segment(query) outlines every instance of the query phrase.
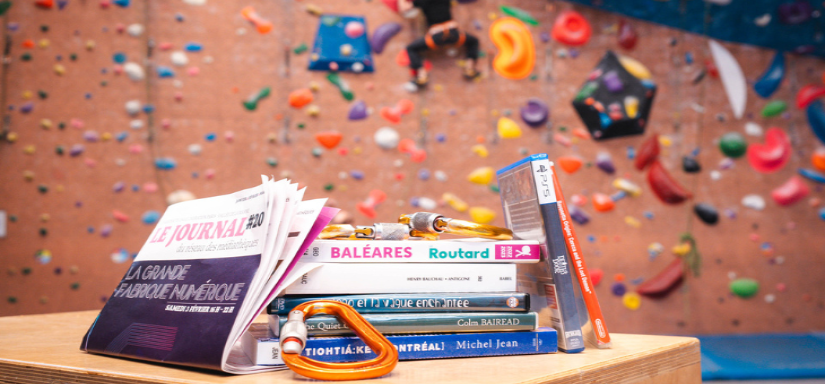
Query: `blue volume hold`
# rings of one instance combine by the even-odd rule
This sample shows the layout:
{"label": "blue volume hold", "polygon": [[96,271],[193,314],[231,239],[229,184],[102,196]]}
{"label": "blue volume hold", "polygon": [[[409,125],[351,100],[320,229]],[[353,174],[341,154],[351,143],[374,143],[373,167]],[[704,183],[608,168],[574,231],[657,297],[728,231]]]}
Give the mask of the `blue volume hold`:
{"label": "blue volume hold", "polygon": [[779,87],[785,75],[785,62],[783,53],[781,51],[777,51],[770,65],[754,85],[754,89],[757,94],[763,98],[769,98]]}
{"label": "blue volume hold", "polygon": [[821,100],[816,100],[807,107],[806,111],[808,122],[813,132],[822,143],[825,144],[825,109]]}
{"label": "blue volume hold", "polygon": [[825,175],[819,172],[810,169],[800,168],[797,172],[802,176],[807,179],[821,184],[825,184]]}

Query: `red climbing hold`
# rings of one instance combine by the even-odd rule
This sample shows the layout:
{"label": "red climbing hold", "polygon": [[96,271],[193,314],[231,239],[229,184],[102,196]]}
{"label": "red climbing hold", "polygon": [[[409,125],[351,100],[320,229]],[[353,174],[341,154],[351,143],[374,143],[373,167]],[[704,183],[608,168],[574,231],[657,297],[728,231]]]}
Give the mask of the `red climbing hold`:
{"label": "red climbing hold", "polygon": [[804,87],[797,93],[796,98],[796,105],[798,109],[805,109],[812,102],[817,98],[825,95],[825,87],[819,85],[809,84]]}
{"label": "red climbing hold", "polygon": [[625,49],[630,50],[634,48],[638,41],[638,35],[637,33],[631,24],[622,19],[619,24],[618,35],[618,42],[621,47]]}
{"label": "red climbing hold", "polygon": [[342,138],[342,134],[337,131],[327,131],[315,134],[315,139],[323,146],[328,149],[334,148],[341,142]]}
{"label": "red climbing hold", "polygon": [[54,4],[54,0],[39,0],[35,2],[35,6],[42,8],[49,9],[53,8]]}
{"label": "red climbing hold", "polygon": [[684,261],[680,258],[676,258],[671,263],[655,276],[649,279],[638,286],[636,292],[641,295],[649,297],[660,298],[665,296],[678,286],[682,282],[684,274]]}
{"label": "red climbing hold", "polygon": [[643,170],[648,165],[657,159],[660,152],[659,142],[657,133],[642,142],[636,152],[634,164],[635,168],[639,170]]}
{"label": "red climbing hold", "polygon": [[776,203],[782,206],[788,206],[793,204],[804,198],[810,193],[810,189],[800,177],[796,175],[794,175],[782,185],[772,191],[771,196]]}
{"label": "red climbing hold", "polygon": [[583,164],[583,160],[576,156],[562,156],[557,159],[557,162],[559,165],[566,173],[571,174],[575,172],[580,169]]}
{"label": "red climbing hold", "polygon": [[757,171],[763,173],[769,173],[774,172],[782,168],[789,160],[791,153],[791,147],[789,138],[781,128],[772,127],[768,129],[766,133],[765,144],[755,143],[748,146],[747,153],[747,157],[750,164]]}
{"label": "red climbing hold", "polygon": [[587,43],[591,37],[592,31],[590,24],[580,13],[571,10],[560,13],[554,23],[551,34],[554,39],[564,44],[572,46],[578,46]]}
{"label": "red climbing hold", "polygon": [[679,204],[692,197],[690,193],[675,180],[658,160],[654,160],[651,164],[648,172],[647,179],[653,191],[660,200],[667,204]]}

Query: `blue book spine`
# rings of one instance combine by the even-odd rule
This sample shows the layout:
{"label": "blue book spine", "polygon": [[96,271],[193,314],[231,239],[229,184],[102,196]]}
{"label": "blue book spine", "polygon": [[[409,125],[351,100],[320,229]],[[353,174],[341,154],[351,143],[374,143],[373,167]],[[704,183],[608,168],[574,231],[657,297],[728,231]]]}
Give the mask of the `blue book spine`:
{"label": "blue book spine", "polygon": [[[541,328],[535,331],[513,332],[476,333],[403,335],[390,335],[385,337],[397,348],[400,360],[414,360],[471,357],[557,353],[557,332],[551,328]],[[328,337],[308,338],[302,355],[319,361],[336,363],[368,360],[377,357],[362,340],[354,337]],[[244,350],[256,365],[283,365],[280,355],[280,347],[279,340],[274,338],[245,339]]]}
{"label": "blue book spine", "polygon": [[[572,261],[568,253],[559,215],[550,160],[546,154],[536,154],[528,157],[498,171],[497,176],[507,225],[518,238],[539,240],[546,257],[541,266],[540,274],[532,270],[529,274],[536,283],[538,294],[546,299],[551,322],[558,333],[560,350],[569,353],[575,353],[584,350],[584,342],[576,293],[575,281],[572,272]],[[524,274],[520,266],[519,279]]]}
{"label": "blue book spine", "polygon": [[509,293],[459,293],[397,294],[349,295],[298,296],[288,295],[277,298],[267,307],[267,313],[285,316],[295,307],[308,301],[324,299],[342,302],[351,306],[361,314],[378,313],[414,313],[455,312],[526,312],[530,309],[529,295],[525,293],[511,292]]}

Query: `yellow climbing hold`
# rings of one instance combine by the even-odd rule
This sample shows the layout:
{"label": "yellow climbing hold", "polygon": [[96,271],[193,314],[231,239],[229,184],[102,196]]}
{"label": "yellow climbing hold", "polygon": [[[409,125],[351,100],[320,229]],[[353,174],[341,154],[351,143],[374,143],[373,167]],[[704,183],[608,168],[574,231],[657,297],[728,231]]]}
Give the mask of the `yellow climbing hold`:
{"label": "yellow climbing hold", "polygon": [[38,46],[41,48],[45,48],[49,47],[50,43],[48,39],[42,39],[38,42]]}
{"label": "yellow climbing hold", "polygon": [[664,147],[668,147],[672,146],[673,142],[671,138],[668,137],[663,135],[659,135],[658,140],[659,140],[659,144]]}
{"label": "yellow climbing hold", "polygon": [[689,243],[683,243],[673,247],[672,250],[673,253],[679,256],[684,256],[691,251],[691,247]]}
{"label": "yellow climbing hold", "polygon": [[9,143],[13,143],[16,142],[18,138],[18,134],[15,132],[10,132],[6,135],[6,139]]}
{"label": "yellow climbing hold", "polygon": [[33,92],[31,91],[26,90],[21,94],[22,99],[27,100],[31,99],[33,96]]}
{"label": "yellow climbing hold", "polygon": [[309,89],[313,92],[318,92],[320,89],[320,83],[319,83],[316,81],[310,81],[309,84]]}
{"label": "yellow climbing hold", "polygon": [[471,147],[472,152],[480,157],[485,158],[487,157],[489,153],[485,146],[481,144],[478,144]]}
{"label": "yellow climbing hold", "polygon": [[636,310],[640,307],[641,303],[641,296],[634,292],[628,292],[623,296],[622,301],[625,307],[631,310]]}
{"label": "yellow climbing hold", "polygon": [[47,130],[51,128],[52,126],[53,125],[51,120],[46,118],[42,119],[41,118],[40,125],[42,128]]}
{"label": "yellow climbing hold", "polygon": [[488,19],[491,20],[495,20],[498,16],[495,12],[489,12],[488,15]]}
{"label": "yellow climbing hold", "polygon": [[29,170],[25,170],[23,173],[23,176],[26,181],[31,181],[33,180],[35,176],[34,172]]}
{"label": "yellow climbing hold", "polygon": [[101,134],[101,140],[104,141],[108,141],[112,139],[113,137],[113,135],[109,132],[105,132]]}
{"label": "yellow climbing hold", "polygon": [[53,68],[54,72],[58,75],[62,75],[61,76],[66,73],[66,68],[61,64],[55,64]]}
{"label": "yellow climbing hold", "polygon": [[641,222],[635,218],[631,216],[626,216],[624,219],[625,223],[635,228],[640,228],[641,224]]}
{"label": "yellow climbing hold", "polygon": [[470,182],[481,185],[487,185],[493,180],[494,174],[494,169],[491,167],[481,167],[474,170],[469,174],[468,179]]}
{"label": "yellow climbing hold", "polygon": [[92,40],[87,40],[85,44],[86,49],[90,51],[94,49],[96,45],[96,43]]}
{"label": "yellow climbing hold", "polygon": [[471,207],[469,211],[472,221],[482,224],[486,224],[491,222],[495,219],[496,215],[495,211],[491,209],[483,207]]}
{"label": "yellow climbing hold", "polygon": [[619,60],[622,66],[632,75],[636,77],[641,80],[648,80],[652,78],[650,71],[642,63],[635,59],[623,55],[619,56]]}
{"label": "yellow climbing hold", "polygon": [[316,117],[320,115],[320,107],[316,105],[312,105],[306,108],[305,112],[306,114],[311,117]]}
{"label": "yellow climbing hold", "polygon": [[498,134],[501,138],[506,139],[517,138],[521,136],[521,130],[517,123],[513,120],[509,118],[505,117],[499,118],[497,126]]}
{"label": "yellow climbing hold", "polygon": [[449,206],[458,211],[461,212],[467,211],[469,207],[467,203],[462,200],[455,195],[451,193],[447,192],[442,195],[442,198]]}
{"label": "yellow climbing hold", "polygon": [[31,155],[35,153],[35,146],[33,145],[27,145],[29,146],[25,146],[23,150],[25,154]]}
{"label": "yellow climbing hold", "polygon": [[633,197],[637,197],[641,194],[642,190],[640,186],[626,179],[622,178],[617,178],[612,183],[613,187],[625,192],[629,195]]}

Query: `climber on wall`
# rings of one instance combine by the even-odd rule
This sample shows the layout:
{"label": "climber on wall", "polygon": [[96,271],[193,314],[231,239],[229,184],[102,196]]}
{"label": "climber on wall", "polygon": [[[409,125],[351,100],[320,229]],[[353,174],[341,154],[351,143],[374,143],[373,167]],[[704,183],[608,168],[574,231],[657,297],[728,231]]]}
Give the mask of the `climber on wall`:
{"label": "climber on wall", "polygon": [[428,75],[424,67],[422,54],[428,50],[433,50],[443,47],[452,46],[457,47],[464,46],[466,51],[463,75],[465,79],[472,80],[480,75],[476,68],[476,64],[479,53],[479,41],[476,37],[461,30],[456,21],[452,19],[451,8],[451,0],[398,0],[398,12],[405,15],[414,7],[419,8],[423,13],[428,25],[428,30],[425,36],[414,41],[408,45],[406,49],[408,54],[413,75],[412,83],[418,88],[426,87],[428,80]]}

